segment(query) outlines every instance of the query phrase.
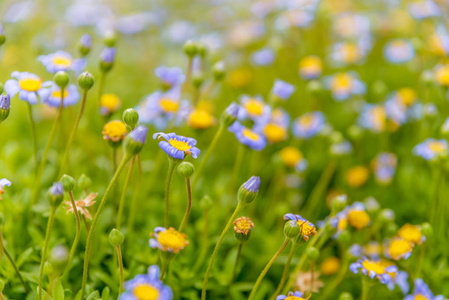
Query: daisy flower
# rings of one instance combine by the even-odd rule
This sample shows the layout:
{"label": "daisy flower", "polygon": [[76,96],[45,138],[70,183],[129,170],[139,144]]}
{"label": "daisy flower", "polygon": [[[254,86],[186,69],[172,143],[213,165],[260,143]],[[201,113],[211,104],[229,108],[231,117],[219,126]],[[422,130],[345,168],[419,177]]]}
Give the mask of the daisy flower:
{"label": "daisy flower", "polygon": [[8,94],[12,97],[18,93],[19,95],[19,99],[26,101],[33,105],[38,103],[38,97],[45,99],[51,92],[48,88],[52,86],[52,82],[50,81],[43,82],[41,78],[34,74],[26,72],[18,72],[16,71],[11,74],[12,79],[5,82],[4,88],[7,94]]}
{"label": "daisy flower", "polygon": [[158,132],[153,135],[153,139],[158,139],[160,148],[167,154],[171,157],[176,159],[183,160],[185,157],[185,155],[190,155],[194,158],[198,158],[200,151],[196,146],[197,142],[195,139],[177,135],[174,133],[169,133],[167,134],[162,132]]}
{"label": "daisy flower", "polygon": [[86,59],[73,59],[70,54],[63,51],[58,51],[51,54],[38,56],[38,60],[46,67],[46,70],[50,73],[56,73],[59,71],[66,71],[73,70],[77,74],[81,73],[86,65]]}

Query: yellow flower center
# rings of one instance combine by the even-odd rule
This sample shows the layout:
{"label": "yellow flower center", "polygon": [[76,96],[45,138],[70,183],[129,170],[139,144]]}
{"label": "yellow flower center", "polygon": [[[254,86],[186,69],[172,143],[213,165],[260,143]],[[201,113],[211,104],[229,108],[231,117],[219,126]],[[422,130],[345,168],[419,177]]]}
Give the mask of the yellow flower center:
{"label": "yellow flower center", "polygon": [[429,299],[421,294],[417,294],[416,296],[415,294],[414,300],[427,300]]}
{"label": "yellow flower center", "polygon": [[406,224],[400,228],[398,232],[398,236],[410,242],[417,243],[415,244],[420,244],[422,241],[422,234],[419,226],[416,225]]}
{"label": "yellow flower center", "polygon": [[212,114],[204,110],[195,110],[189,114],[188,123],[192,128],[199,129],[204,129],[213,126],[215,123],[215,119]]}
{"label": "yellow flower center", "polygon": [[348,212],[348,223],[352,226],[358,229],[361,229],[367,227],[370,222],[370,218],[368,214],[363,210],[354,210],[354,209]]}
{"label": "yellow flower center", "polygon": [[321,272],[325,275],[330,275],[334,274],[339,270],[341,265],[340,261],[337,257],[333,256],[326,258],[322,263],[320,269],[321,267]]}
{"label": "yellow flower center", "polygon": [[274,123],[268,123],[264,128],[264,134],[270,142],[280,142],[286,139],[287,135],[287,132],[285,128]]}
{"label": "yellow flower center", "polygon": [[358,187],[364,184],[367,180],[369,176],[369,171],[366,167],[362,166],[357,166],[348,170],[346,177],[347,183],[352,187]]}
{"label": "yellow flower center", "polygon": [[371,111],[371,113],[373,117],[374,124],[374,129],[377,131],[383,131],[385,128],[386,115],[385,108],[382,106],[375,106]]}
{"label": "yellow flower center", "polygon": [[432,141],[428,143],[428,145],[429,149],[436,153],[440,153],[446,150],[446,144],[438,141]]}
{"label": "yellow flower center", "polygon": [[254,141],[257,141],[259,139],[259,135],[256,133],[246,128],[244,129],[243,130],[243,135],[248,138]]}
{"label": "yellow flower center", "polygon": [[439,67],[438,67],[436,71],[435,72],[435,77],[436,81],[442,85],[449,86],[449,65],[444,65]]}
{"label": "yellow flower center", "polygon": [[408,106],[409,106],[415,102],[416,98],[416,94],[414,90],[410,88],[402,88],[398,90],[399,100],[403,105]]}
{"label": "yellow flower center", "polygon": [[121,101],[119,97],[114,94],[104,94],[101,96],[100,103],[101,107],[106,109],[109,112],[114,112],[120,107],[121,103]]}
{"label": "yellow flower center", "polygon": [[409,252],[413,249],[413,244],[403,239],[395,239],[390,242],[389,249],[390,257],[396,260],[400,258],[403,255]]}
{"label": "yellow flower center", "polygon": [[286,300],[305,300],[304,298],[300,297],[293,296],[289,296],[284,299]]}
{"label": "yellow flower center", "polygon": [[172,252],[177,252],[185,247],[188,243],[188,242],[185,235],[177,231],[173,228],[170,228],[165,231],[160,232],[159,231],[157,240],[160,245],[166,249],[171,249],[174,251]]}
{"label": "yellow flower center", "polygon": [[139,300],[157,300],[159,297],[159,290],[151,285],[149,284],[141,284],[134,288],[133,293],[135,297]]}
{"label": "yellow flower center", "polygon": [[385,268],[382,264],[381,262],[374,261],[368,260],[364,260],[362,263],[363,266],[368,272],[373,271],[377,274],[380,275],[384,273],[385,272]]}
{"label": "yellow flower center", "polygon": [[338,230],[345,230],[347,228],[348,222],[347,218],[340,218],[337,225]]}
{"label": "yellow flower center", "polygon": [[178,150],[182,151],[186,151],[191,149],[192,145],[191,147],[186,141],[179,141],[174,138],[169,140],[168,139],[169,144]]}
{"label": "yellow flower center", "polygon": [[357,46],[357,45],[349,43],[348,44],[344,44],[341,50],[344,61],[348,63],[352,63],[356,61],[360,58],[359,52]]}
{"label": "yellow flower center", "polygon": [[336,74],[332,80],[331,85],[332,90],[345,90],[351,88],[351,87],[353,83],[353,77],[350,75],[346,73],[338,73],[340,74]]}
{"label": "yellow flower center", "polygon": [[52,59],[54,60],[52,60],[55,65],[62,66],[67,68],[71,66],[72,62],[73,61],[69,58],[65,57],[59,57],[57,56]]}
{"label": "yellow flower center", "polygon": [[68,91],[66,90],[65,89],[63,95],[61,90],[55,90],[57,91],[53,91],[51,95],[54,98],[60,99],[61,97],[62,96],[63,96],[63,100],[64,99],[68,96]]}
{"label": "yellow flower center", "polygon": [[307,222],[302,221],[298,221],[298,223],[301,227],[301,234],[305,236],[308,236],[313,235],[316,233],[316,229],[314,225],[307,221]]}
{"label": "yellow flower center", "polygon": [[322,65],[320,58],[319,58],[315,56],[308,56],[301,60],[299,66],[300,70],[310,72],[310,71],[314,71],[318,72],[321,71]]}
{"label": "yellow flower center", "polygon": [[280,156],[285,165],[289,167],[294,167],[303,157],[302,153],[296,148],[292,146],[290,146],[283,148],[280,152]]}
{"label": "yellow flower center", "polygon": [[108,122],[104,127],[102,133],[104,137],[104,139],[111,140],[115,142],[124,139],[125,136],[127,132],[126,126],[124,122],[116,120]]}
{"label": "yellow flower center", "polygon": [[234,221],[234,231],[238,233],[242,233],[246,235],[247,235],[249,231],[253,228],[254,228],[254,224],[250,219],[250,218],[245,217],[241,217]]}
{"label": "yellow flower center", "polygon": [[27,91],[31,92],[35,92],[41,88],[42,82],[40,79],[30,78],[27,78],[19,80],[19,85],[21,89]]}
{"label": "yellow flower center", "polygon": [[160,107],[164,112],[169,113],[177,112],[179,108],[179,102],[175,100],[168,98],[162,98],[161,100],[160,98],[159,105]]}
{"label": "yellow flower center", "polygon": [[257,116],[259,116],[263,113],[264,105],[260,100],[254,99],[249,99],[244,105],[245,109],[247,110],[249,114]]}

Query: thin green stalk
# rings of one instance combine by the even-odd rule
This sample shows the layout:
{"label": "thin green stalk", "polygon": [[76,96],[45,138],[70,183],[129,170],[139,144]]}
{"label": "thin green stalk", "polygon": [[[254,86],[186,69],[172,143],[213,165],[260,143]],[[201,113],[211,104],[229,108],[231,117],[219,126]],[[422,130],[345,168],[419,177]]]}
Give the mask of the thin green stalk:
{"label": "thin green stalk", "polygon": [[272,296],[271,299],[275,299],[280,293],[287,279],[292,259],[298,246],[300,246],[296,244],[298,243],[292,242],[290,251],[288,256],[287,261],[284,267],[283,273],[279,284],[275,292]]}
{"label": "thin green stalk", "polygon": [[201,95],[201,99],[208,100],[209,95],[210,95],[215,87],[216,84],[216,80],[213,80],[208,86],[205,90],[202,96]]}
{"label": "thin green stalk", "polygon": [[47,160],[48,153],[53,143],[57,129],[61,120],[62,113],[63,109],[63,102],[64,88],[61,88],[61,102],[59,108],[58,113],[50,133],[42,158],[40,162],[35,181],[34,188],[31,200],[31,205],[36,204],[41,185],[41,179],[43,172],[45,168],[45,164]]}
{"label": "thin green stalk", "polygon": [[234,265],[234,266],[233,270],[232,275],[233,273],[231,281],[229,285],[230,285],[234,282],[236,278],[238,265],[241,255],[243,243],[239,242],[238,247],[236,259]]}
{"label": "thin green stalk", "polygon": [[369,296],[368,298],[371,282],[369,282],[370,278],[367,276],[362,275],[362,295],[361,300],[368,300]]}
{"label": "thin green stalk", "polygon": [[35,164],[35,168],[39,167],[38,166],[37,152],[38,152],[37,142],[37,138],[36,127],[32,112],[32,107],[30,103],[28,101],[27,104],[27,109],[28,115],[30,122],[32,133],[33,147]]}
{"label": "thin green stalk", "polygon": [[183,93],[187,90],[191,79],[192,71],[192,67],[193,57],[191,56],[189,56],[188,60],[188,64],[187,68],[186,77],[182,90],[182,94]]}
{"label": "thin green stalk", "polygon": [[221,245],[227,232],[231,226],[234,220],[243,207],[244,205],[240,202],[239,202],[225,227],[222,232],[216,244],[212,255],[206,271],[204,281],[203,280],[202,293],[201,300],[205,300],[206,298],[207,285],[211,270]]}
{"label": "thin green stalk", "polygon": [[68,271],[70,270],[72,260],[73,260],[79,241],[80,238],[81,224],[79,213],[77,209],[73,193],[71,190],[68,194],[69,194],[70,201],[72,206],[74,215],[75,215],[76,225],[76,231],[74,240],[70,251],[69,256],[66,267],[63,274],[63,278],[68,275]]}
{"label": "thin green stalk", "polygon": [[185,226],[186,225],[190,214],[192,203],[192,195],[190,183],[190,178],[186,178],[186,184],[188,197],[188,201],[186,211],[180,226],[179,228],[179,232],[183,232],[183,230]]}
{"label": "thin green stalk", "polygon": [[127,154],[122,159],[122,160],[114,175],[109,184],[102,199],[101,198],[100,204],[96,213],[93,219],[88,235],[87,239],[84,259],[83,276],[81,291],[81,298],[79,299],[84,299],[85,291],[86,286],[87,282],[89,263],[90,258],[93,239],[93,235],[95,231],[96,226],[100,216],[105,206],[107,198],[110,192],[126,163],[130,158]]}
{"label": "thin green stalk", "polygon": [[101,107],[101,97],[103,93],[103,89],[105,80],[106,74],[105,72],[101,72],[100,74],[98,88],[98,95],[97,99],[98,107]]}
{"label": "thin green stalk", "polygon": [[130,162],[127,175],[124,183],[122,192],[119,204],[119,208],[117,218],[117,222],[116,227],[119,231],[121,226],[123,213],[127,189],[132,173],[133,168],[135,159],[135,157],[133,157]]}
{"label": "thin green stalk", "polygon": [[201,162],[197,170],[192,184],[193,189],[196,185],[209,158],[209,157],[213,152],[219,139],[224,131],[225,127],[226,126],[220,125],[212,141],[211,141],[210,145]]}
{"label": "thin green stalk", "polygon": [[132,198],[131,203],[131,207],[129,213],[128,221],[127,225],[128,235],[128,240],[132,240],[131,238],[134,227],[134,221],[137,209],[137,201],[141,186],[142,178],[142,167],[141,163],[140,154],[138,154],[137,157],[138,171],[139,169],[138,175],[134,189],[133,197]]}
{"label": "thin green stalk", "polygon": [[112,152],[112,157],[111,157],[113,165],[113,174],[116,171],[117,167],[117,147],[113,147]]}
{"label": "thin green stalk", "polygon": [[278,250],[263,269],[255,283],[248,299],[249,300],[253,300],[263,279],[274,262],[277,258],[287,246],[290,241],[290,239],[286,238],[281,246]]}
{"label": "thin green stalk", "polygon": [[232,172],[230,183],[230,191],[233,195],[234,193],[235,185],[237,180],[238,174],[241,167],[244,155],[246,145],[240,144],[239,147],[237,154],[237,156],[235,160]]}
{"label": "thin green stalk", "polygon": [[208,210],[204,210],[204,223],[203,240],[200,255],[193,268],[193,274],[197,274],[203,263],[207,254],[208,249],[209,245],[209,230],[208,232],[209,224],[209,214]]}
{"label": "thin green stalk", "polygon": [[[3,238],[0,232],[0,246],[7,259],[8,259],[14,270],[24,288],[26,293],[29,293],[30,291],[29,287],[28,286],[23,279],[18,268],[9,252],[7,250],[3,243]],[[0,252],[1,254],[1,250]]]}
{"label": "thin green stalk", "polygon": [[67,144],[65,152],[60,169],[58,177],[59,178],[62,176],[67,163],[69,161],[71,146],[81,119],[85,108],[85,105],[87,97],[87,91],[86,89],[83,93],[80,110],[72,130],[68,141]]}
{"label": "thin green stalk", "polygon": [[119,295],[121,295],[123,291],[124,281],[124,272],[122,254],[120,245],[117,245],[116,247],[117,251],[117,255],[119,268],[119,275],[120,279],[119,284]]}
{"label": "thin green stalk", "polygon": [[178,162],[173,159],[169,156],[169,166],[166,183],[165,192],[165,201],[164,199],[165,206],[165,210],[164,225],[167,229],[168,228],[169,224],[169,194],[171,181],[174,170]]}
{"label": "thin green stalk", "polygon": [[45,259],[47,251],[49,241],[52,228],[54,220],[54,218],[57,207],[56,207],[52,205],[50,209],[50,213],[49,218],[47,225],[46,236],[45,235],[44,245],[42,251],[41,261],[40,266],[39,274],[38,295],[38,299],[41,300],[43,295],[43,291],[44,267]]}

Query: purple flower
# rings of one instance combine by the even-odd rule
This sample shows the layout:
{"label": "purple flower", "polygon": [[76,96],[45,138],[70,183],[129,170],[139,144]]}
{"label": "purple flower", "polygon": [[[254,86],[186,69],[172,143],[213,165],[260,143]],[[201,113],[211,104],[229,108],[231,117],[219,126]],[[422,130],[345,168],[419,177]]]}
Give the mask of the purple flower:
{"label": "purple flower", "polygon": [[183,74],[182,69],[175,67],[170,68],[170,67],[161,66],[157,68],[156,68],[154,72],[154,74],[162,81],[164,88],[165,86],[168,90],[169,89],[177,85],[179,85],[183,83],[185,78]]}
{"label": "purple flower", "polygon": [[81,73],[84,68],[86,64],[86,59],[73,59],[70,54],[63,51],[58,51],[48,55],[42,55],[37,58],[46,68],[49,73],[55,73],[59,71],[64,71],[73,70],[77,74]]}
{"label": "purple flower", "polygon": [[[60,87],[53,83],[51,89],[48,89],[41,97],[41,102],[53,107],[59,107],[61,103],[61,91]],[[80,99],[80,95],[76,86],[72,84],[64,88],[63,103],[63,107],[71,106],[75,105],[78,101]]]}
{"label": "purple flower", "polygon": [[251,192],[256,193],[259,191],[259,187],[261,182],[260,177],[256,176],[252,176],[251,178],[246,181],[243,185],[244,186],[242,187]]}
{"label": "purple flower", "polygon": [[142,125],[141,125],[137,127],[129,133],[129,137],[135,141],[144,144],[146,141],[148,130],[148,128]]}
{"label": "purple flower", "polygon": [[443,300],[446,298],[442,295],[434,296],[434,295],[431,291],[426,283],[421,279],[416,279],[414,282],[415,285],[413,295],[409,295],[404,298],[404,300],[413,300],[418,298],[417,296],[421,296],[420,298],[430,300]]}
{"label": "purple flower", "polygon": [[112,47],[106,47],[102,52],[100,58],[101,56],[101,61],[104,63],[113,63],[114,61],[114,60],[116,49]]}
{"label": "purple flower", "polygon": [[244,126],[239,123],[241,122],[235,121],[228,129],[229,131],[234,133],[239,142],[251,148],[251,149],[259,151],[265,148],[267,143],[266,138],[260,133],[254,130],[249,129]]}
{"label": "purple flower", "polygon": [[64,191],[63,186],[60,182],[57,182],[53,183],[52,187],[50,187],[49,192],[52,196],[59,197],[57,196],[62,196]]}
{"label": "purple flower", "polygon": [[161,149],[171,157],[176,159],[183,160],[185,157],[185,155],[190,155],[194,158],[197,158],[200,153],[199,149],[195,147],[197,142],[195,139],[182,136],[171,133],[167,134],[162,132],[158,132],[153,135],[153,139],[160,139],[159,145]]}
{"label": "purple flower", "polygon": [[283,100],[287,100],[295,90],[294,86],[284,81],[277,79],[275,82],[271,92],[274,95]]}
{"label": "purple flower", "polygon": [[226,112],[229,116],[236,117],[237,117],[239,110],[240,106],[237,103],[233,102],[226,108]]}
{"label": "purple flower", "polygon": [[1,94],[0,97],[0,110],[8,110],[10,107],[10,96],[7,94]]}
{"label": "purple flower", "polygon": [[42,82],[41,78],[34,74],[26,72],[18,72],[16,71],[11,74],[12,79],[6,81],[4,88],[7,94],[8,94],[12,97],[18,93],[19,95],[19,99],[26,101],[33,105],[38,103],[38,97],[46,97],[49,92],[48,88],[52,85],[51,81]]}
{"label": "purple flower", "polygon": [[300,291],[296,291],[294,292],[290,292],[286,295],[280,295],[276,297],[276,300],[293,299],[303,299],[303,293],[299,292]]}

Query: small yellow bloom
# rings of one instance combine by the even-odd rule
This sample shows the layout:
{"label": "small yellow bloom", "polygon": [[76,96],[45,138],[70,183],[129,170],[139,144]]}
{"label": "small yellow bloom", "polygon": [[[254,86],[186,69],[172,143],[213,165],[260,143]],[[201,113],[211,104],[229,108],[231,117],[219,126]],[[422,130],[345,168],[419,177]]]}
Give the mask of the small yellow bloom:
{"label": "small yellow bloom", "polygon": [[116,120],[112,121],[111,121],[104,125],[102,133],[105,140],[109,140],[113,142],[118,142],[124,139],[127,132],[126,126],[124,122]]}
{"label": "small yellow bloom", "polygon": [[252,79],[252,74],[250,70],[245,68],[241,68],[230,72],[227,78],[227,83],[233,88],[242,88],[247,86],[251,83]]}
{"label": "small yellow bloom", "polygon": [[167,229],[161,227],[157,227],[152,235],[153,239],[150,239],[150,246],[153,248],[158,248],[165,252],[170,252],[177,253],[186,247],[189,243],[185,234],[177,231],[177,230],[171,227]]}
{"label": "small yellow bloom", "polygon": [[410,242],[403,239],[399,237],[392,240],[391,241],[388,246],[388,253],[392,259],[397,260],[404,258],[405,259],[409,257],[413,249],[413,243]]}
{"label": "small yellow bloom", "polygon": [[353,209],[348,212],[348,223],[352,226],[359,230],[364,228],[368,226],[370,223],[370,218],[366,211],[363,210]]}
{"label": "small yellow bloom", "polygon": [[238,218],[233,222],[234,226],[234,231],[237,233],[241,233],[245,235],[246,235],[254,228],[254,224],[249,217],[241,217],[239,218]]}
{"label": "small yellow bloom", "polygon": [[435,74],[434,72],[435,79],[438,83],[444,86],[449,86],[449,64],[444,64],[446,65],[440,65],[436,67]]}
{"label": "small yellow bloom", "polygon": [[208,112],[208,111],[196,109],[192,111],[189,115],[188,120],[187,122],[189,126],[195,129],[205,129],[214,126],[216,122],[216,120],[213,115]]}
{"label": "small yellow bloom", "polygon": [[167,98],[163,98],[159,100],[159,106],[163,112],[168,113],[174,113],[178,111],[180,105],[179,101],[173,99]]}
{"label": "small yellow bloom", "polygon": [[110,94],[104,94],[101,96],[100,103],[101,109],[103,114],[107,115],[116,112],[120,107],[122,103],[120,99],[117,95],[108,93]]}
{"label": "small yellow bloom", "polygon": [[54,56],[52,60],[55,65],[61,66],[67,68],[69,68],[72,64],[72,60],[69,58],[61,56]]}
{"label": "small yellow bloom", "polygon": [[408,107],[409,107],[415,102],[417,97],[416,93],[413,89],[409,88],[403,88],[399,89],[397,93],[398,93],[400,103]]}
{"label": "small yellow bloom", "polygon": [[275,123],[269,123],[264,127],[263,132],[266,138],[271,142],[275,143],[283,141],[287,138],[287,130],[283,127]]}
{"label": "small yellow bloom", "polygon": [[346,176],[346,180],[349,186],[356,188],[362,186],[367,180],[369,176],[369,169],[364,166],[355,166],[347,171]]}
{"label": "small yellow bloom", "polygon": [[424,238],[423,234],[422,234],[420,226],[416,225],[408,224],[404,224],[398,231],[398,236],[402,238],[407,241],[420,245],[423,242]]}
{"label": "small yellow bloom", "polygon": [[322,262],[322,263],[320,267],[321,269],[322,274],[327,275],[331,275],[336,273],[340,269],[341,265],[340,259],[334,256],[332,256],[327,258]]}
{"label": "small yellow bloom", "polygon": [[280,156],[283,162],[287,167],[294,168],[301,159],[303,159],[303,154],[296,148],[292,146],[287,146],[280,151]]}

